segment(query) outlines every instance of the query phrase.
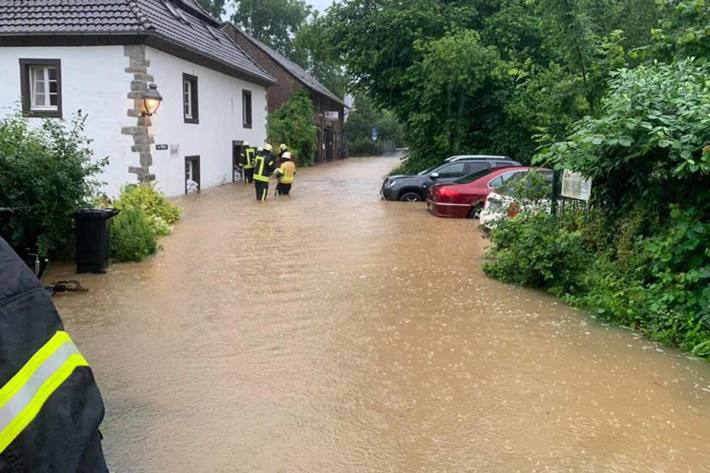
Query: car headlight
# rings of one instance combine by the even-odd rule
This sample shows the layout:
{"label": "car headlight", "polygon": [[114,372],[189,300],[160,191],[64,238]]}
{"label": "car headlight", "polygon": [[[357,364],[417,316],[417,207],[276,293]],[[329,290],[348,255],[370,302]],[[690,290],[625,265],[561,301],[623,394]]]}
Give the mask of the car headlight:
{"label": "car headlight", "polygon": [[389,188],[395,185],[396,183],[396,181],[390,180],[385,183],[385,187],[388,188]]}

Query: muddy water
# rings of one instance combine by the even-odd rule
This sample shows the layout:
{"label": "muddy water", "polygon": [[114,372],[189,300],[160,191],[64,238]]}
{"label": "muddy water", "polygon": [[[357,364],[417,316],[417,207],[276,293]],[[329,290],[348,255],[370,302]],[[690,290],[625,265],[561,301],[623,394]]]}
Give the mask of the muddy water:
{"label": "muddy water", "polygon": [[608,328],[541,293],[507,286],[484,278],[479,269],[484,243],[470,221],[442,220],[428,215],[421,205],[380,202],[376,195],[381,176],[397,162],[386,158],[335,163],[301,172],[291,199],[257,204],[250,189],[229,185],[180,202],[186,213],[158,256],[139,265],[114,265],[108,275],[82,277],[92,292],[56,299],[68,327],[93,366],[106,401],[105,444],[110,464],[115,472],[327,472],[619,471],[710,472],[710,367],[654,345],[626,331]]}

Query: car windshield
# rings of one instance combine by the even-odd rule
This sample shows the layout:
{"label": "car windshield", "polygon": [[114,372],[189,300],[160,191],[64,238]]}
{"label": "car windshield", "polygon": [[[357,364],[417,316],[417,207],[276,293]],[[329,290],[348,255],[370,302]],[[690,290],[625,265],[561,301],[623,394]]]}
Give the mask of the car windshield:
{"label": "car windshield", "polygon": [[[514,175],[502,186],[495,191],[499,194],[514,197],[521,193],[533,195],[539,195],[549,199],[552,190],[553,172],[546,170],[527,172],[521,172]],[[533,177],[538,175],[542,178]]]}
{"label": "car windshield", "polygon": [[431,172],[435,169],[441,165],[435,165],[417,173],[417,175],[425,175]]}
{"label": "car windshield", "polygon": [[458,179],[453,182],[459,184],[465,184],[470,183],[490,173],[495,169],[491,168],[487,168],[471,173]]}

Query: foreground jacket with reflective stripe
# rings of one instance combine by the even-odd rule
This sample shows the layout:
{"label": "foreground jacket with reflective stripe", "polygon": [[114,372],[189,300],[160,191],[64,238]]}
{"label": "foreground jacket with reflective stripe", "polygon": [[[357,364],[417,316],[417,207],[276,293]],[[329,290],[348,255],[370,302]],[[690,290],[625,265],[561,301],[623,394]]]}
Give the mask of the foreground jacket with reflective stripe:
{"label": "foreground jacket with reflective stripe", "polygon": [[266,152],[257,155],[255,163],[255,170],[254,174],[253,179],[264,182],[269,182],[269,176],[274,172],[275,168],[275,159],[271,153]]}
{"label": "foreground jacket with reflective stripe", "polygon": [[104,413],[102,399],[86,361],[64,329],[51,300],[34,276],[4,241],[0,238],[0,473],[102,473],[107,471],[102,452],[98,428]]}
{"label": "foreground jacket with reflective stripe", "polygon": [[294,178],[296,171],[296,166],[291,160],[283,162],[279,168],[279,175],[278,182],[285,184],[291,184],[294,182]]}

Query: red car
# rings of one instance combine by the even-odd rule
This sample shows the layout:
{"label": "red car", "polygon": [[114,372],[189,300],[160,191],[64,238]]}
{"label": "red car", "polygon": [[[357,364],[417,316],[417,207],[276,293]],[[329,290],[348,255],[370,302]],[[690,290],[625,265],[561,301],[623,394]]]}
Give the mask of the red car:
{"label": "red car", "polygon": [[525,166],[511,166],[485,169],[465,176],[449,184],[436,184],[431,187],[427,200],[427,207],[432,214],[441,217],[464,218],[476,218],[481,210],[489,193],[502,185],[515,174],[527,172],[532,168]]}

